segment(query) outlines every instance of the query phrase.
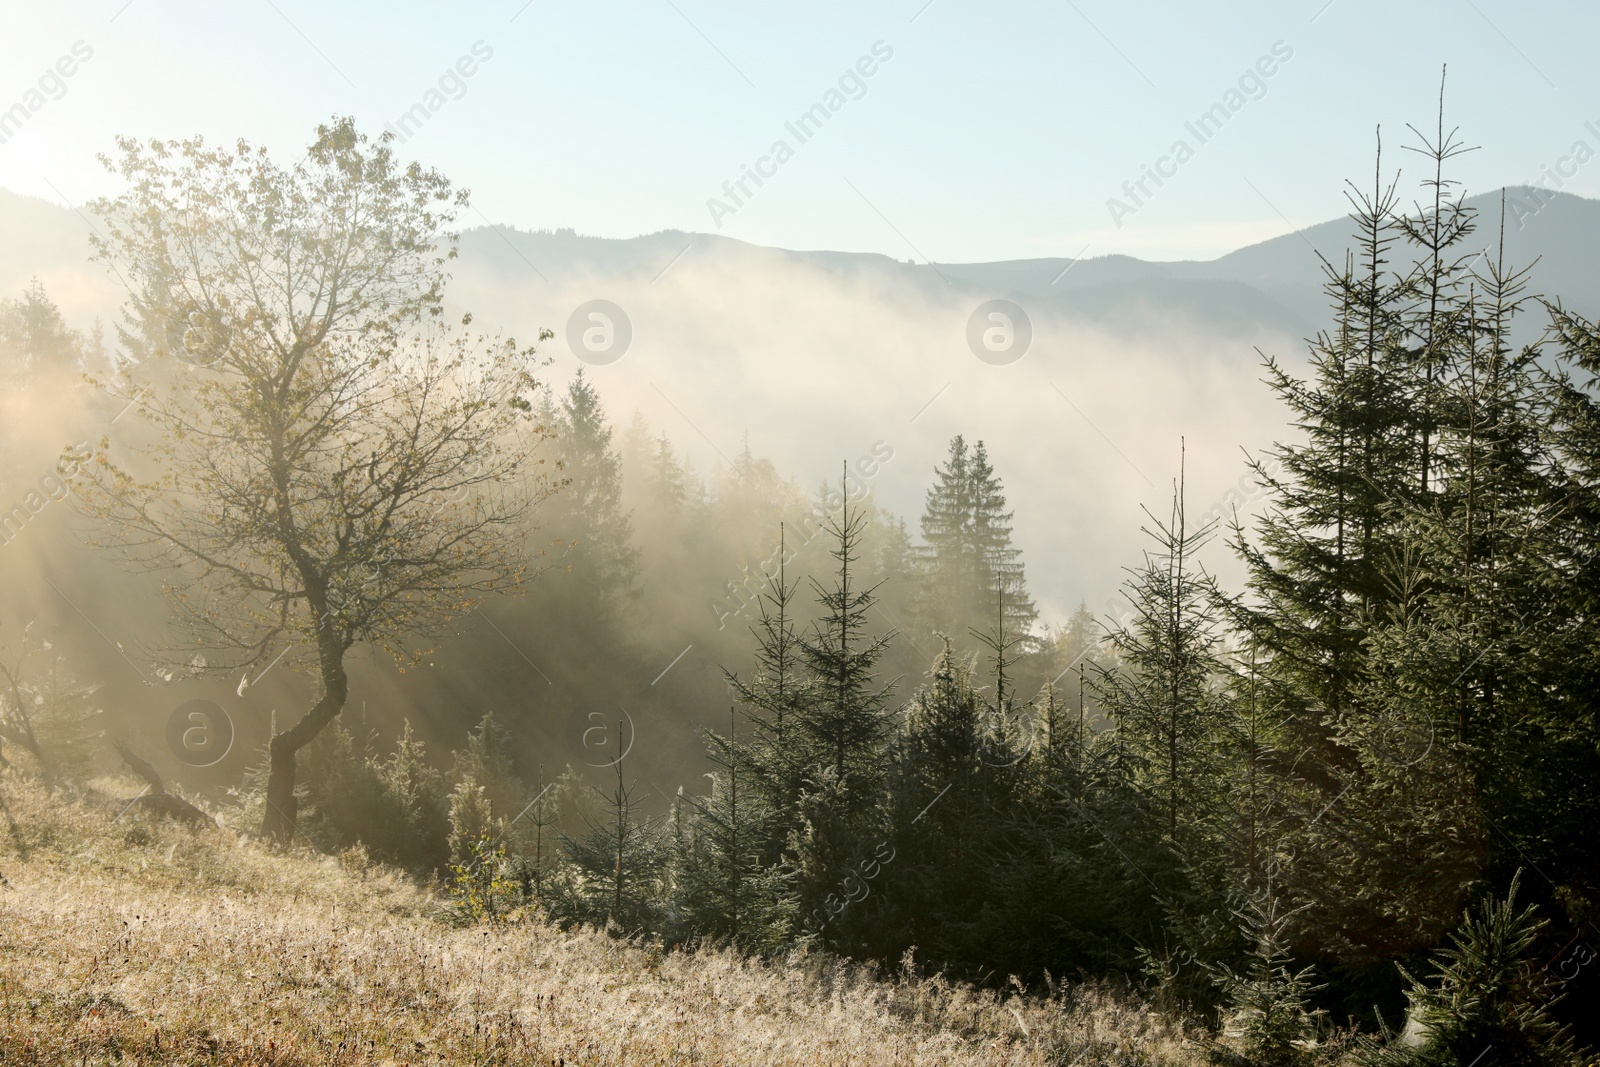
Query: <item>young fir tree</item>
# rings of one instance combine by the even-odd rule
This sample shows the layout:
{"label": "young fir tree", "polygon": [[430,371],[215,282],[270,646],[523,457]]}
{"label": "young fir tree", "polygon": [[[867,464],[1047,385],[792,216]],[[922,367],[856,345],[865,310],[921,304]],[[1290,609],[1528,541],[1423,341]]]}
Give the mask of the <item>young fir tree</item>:
{"label": "young fir tree", "polygon": [[524,898],[545,902],[547,888],[558,873],[562,862],[561,840],[558,828],[567,802],[577,787],[578,777],[569,770],[549,780],[541,764],[530,795],[508,822],[521,846],[512,859],[511,865],[522,885]]}
{"label": "young fir tree", "polygon": [[[1460,747],[1474,775],[1487,813],[1494,821],[1526,814],[1546,790],[1529,782],[1524,771],[1539,777],[1541,735],[1565,727],[1561,680],[1567,666],[1544,652],[1567,626],[1547,608],[1566,582],[1559,501],[1551,489],[1555,462],[1547,443],[1553,416],[1536,347],[1515,347],[1509,333],[1525,301],[1525,273],[1505,267],[1503,207],[1498,250],[1478,269],[1470,302],[1469,331],[1455,374],[1445,388],[1451,418],[1440,434],[1439,464],[1447,480],[1433,507],[1416,515],[1416,527],[1431,560],[1427,609],[1431,634],[1426,661],[1410,660],[1419,693],[1439,731]],[[1530,840],[1543,836],[1543,814],[1517,836]],[[1512,849],[1503,859],[1511,866],[1521,862]]]}
{"label": "young fir tree", "polygon": [[1223,964],[1209,968],[1223,998],[1220,1060],[1264,1067],[1286,1067],[1310,1061],[1316,1038],[1316,1018],[1310,1008],[1311,996],[1322,988],[1313,982],[1311,967],[1293,969],[1290,948],[1290,925],[1296,911],[1288,908],[1271,874],[1277,859],[1266,861],[1266,876],[1259,886],[1245,892],[1243,904],[1232,911],[1249,950],[1241,972]]}
{"label": "young fir tree", "polygon": [[1517,349],[1508,341],[1511,324],[1521,305],[1522,274],[1505,270],[1498,254],[1484,256],[1469,288],[1435,392],[1432,469],[1437,483],[1425,502],[1397,510],[1401,542],[1381,568],[1389,602],[1368,621],[1367,665],[1352,711],[1330,720],[1343,757],[1330,770],[1342,799],[1306,838],[1316,842],[1299,872],[1312,877],[1301,892],[1321,902],[1308,926],[1328,950],[1347,960],[1380,961],[1436,943],[1502,841],[1487,832],[1484,816],[1511,838],[1501,860],[1503,875],[1519,861],[1517,840],[1542,840],[1547,817],[1539,798],[1563,788],[1544,775],[1543,726],[1561,703],[1558,667],[1540,650],[1561,628],[1545,609],[1559,582],[1559,526],[1550,498],[1545,426],[1553,421],[1541,389],[1536,349]]}
{"label": "young fir tree", "polygon": [[425,744],[415,736],[408,719],[393,751],[387,759],[369,759],[382,794],[404,818],[386,828],[386,851],[402,865],[415,869],[438,865],[443,858],[441,845],[447,845],[448,803],[442,775],[427,762]]}
{"label": "young fir tree", "polygon": [[1099,669],[1095,686],[1101,706],[1114,723],[1113,753],[1115,773],[1144,799],[1137,810],[1152,818],[1139,828],[1155,837],[1143,845],[1155,854],[1155,863],[1142,871],[1152,890],[1159,885],[1162,916],[1158,929],[1140,936],[1145,971],[1160,980],[1164,995],[1180,1001],[1203,1001],[1212,993],[1198,972],[1177,972],[1172,961],[1185,952],[1201,960],[1217,959],[1227,938],[1221,924],[1229,891],[1238,882],[1232,837],[1237,823],[1232,787],[1237,751],[1234,716],[1222,656],[1222,596],[1196,556],[1214,535],[1214,522],[1191,528],[1186,516],[1184,476],[1180,466],[1168,520],[1151,519],[1144,531],[1157,545],[1125,585],[1131,610],[1128,621],[1110,633],[1116,663]]}
{"label": "young fir tree", "polygon": [[1215,533],[1213,523],[1194,529],[1187,525],[1181,474],[1167,521],[1151,518],[1145,531],[1158,545],[1127,583],[1126,595],[1132,607],[1130,622],[1110,634],[1119,661],[1115,668],[1101,668],[1096,686],[1101,705],[1115,721],[1119,747],[1133,775],[1164,817],[1167,839],[1185,850],[1214,834],[1227,807],[1218,790],[1232,716],[1221,685],[1219,593],[1212,578],[1195,557]]}
{"label": "young fir tree", "polygon": [[892,684],[878,685],[874,669],[894,635],[873,636],[868,630],[867,614],[874,602],[874,589],[860,586],[857,572],[866,520],[851,504],[845,483],[841,510],[823,526],[835,541],[831,553],[839,569],[834,585],[827,589],[813,579],[822,613],[810,634],[800,640],[800,656],[813,687],[795,720],[791,743],[806,769],[795,824],[788,843],[789,862],[799,875],[802,907],[814,928],[822,923],[817,916],[854,868],[878,819],[883,778],[883,749],[891,726],[886,704]]}
{"label": "young fir tree", "polygon": [[1381,1044],[1368,1040],[1361,1049],[1360,1061],[1368,1067],[1469,1067],[1483,1062],[1521,1067],[1573,1067],[1586,1061],[1577,1054],[1568,1031],[1552,1018],[1552,1010],[1562,997],[1551,993],[1534,955],[1534,944],[1546,921],[1537,918],[1535,905],[1517,910],[1518,873],[1504,902],[1485,898],[1476,917],[1466,914],[1449,947],[1436,952],[1434,981],[1420,980],[1401,967],[1400,972],[1408,982],[1409,1018],[1405,1032]]}
{"label": "young fir tree", "polygon": [[827,520],[823,529],[835,542],[830,554],[839,568],[832,589],[812,580],[822,612],[811,633],[799,641],[800,658],[813,683],[811,691],[795,721],[794,742],[812,769],[829,769],[835,781],[849,792],[869,790],[879,782],[881,748],[890,728],[886,705],[891,686],[877,686],[874,668],[895,635],[870,635],[867,615],[876,599],[874,587],[862,587],[857,572],[867,519],[850,503],[847,488],[840,514]]}
{"label": "young fir tree", "polygon": [[744,751],[750,770],[750,790],[757,794],[770,816],[759,848],[763,863],[777,862],[797,821],[796,803],[809,767],[798,739],[799,723],[815,694],[815,680],[805,672],[801,639],[797,630],[796,582],[787,580],[787,532],[781,523],[776,580],[759,597],[760,616],[751,628],[757,640],[755,672],[748,682],[733,672],[723,671],[729,686],[745,708],[753,736]]}
{"label": "young fir tree", "polygon": [[459,777],[449,797],[448,804],[450,862],[453,867],[469,866],[480,859],[480,847],[489,842],[498,842],[504,827],[503,822],[495,818],[493,806],[486,789],[469,773]]}
{"label": "young fir tree", "polygon": [[1313,795],[1316,811],[1301,810],[1288,820],[1280,841],[1298,856],[1282,880],[1297,903],[1308,906],[1298,921],[1298,948],[1352,967],[1379,965],[1437,944],[1459,911],[1467,888],[1482,872],[1484,826],[1472,780],[1441,724],[1429,688],[1450,682],[1436,662],[1441,638],[1430,622],[1427,593],[1431,571],[1421,550],[1408,544],[1387,571],[1393,587],[1388,604],[1370,626],[1367,675],[1351,691],[1353,708],[1331,722],[1330,742],[1339,759],[1320,768],[1327,786]]}
{"label": "young fir tree", "polygon": [[1064,961],[1097,974],[1137,973],[1150,953],[1146,947],[1163,941],[1169,917],[1162,901],[1186,895],[1185,884],[1166,836],[1166,815],[1127,773],[1127,760],[1118,757],[1116,732],[1092,730],[1088,724],[1088,686],[1081,705],[1075,693],[1065,701],[1048,691],[1039,709],[1049,732],[1035,743],[1006,784],[1010,799],[994,813],[986,832],[983,919],[972,931],[985,967],[1038,980],[1060,972]]}
{"label": "young fir tree", "polygon": [[510,731],[498,722],[492,711],[486,713],[469,735],[466,748],[453,753],[452,777],[458,782],[470,778],[476,786],[485,789],[487,799],[494,811],[508,817],[516,813],[528,789],[515,773],[510,755],[512,741]]}
{"label": "young fir tree", "polygon": [[1416,203],[1414,213],[1399,218],[1400,227],[1416,259],[1404,285],[1412,303],[1402,317],[1407,353],[1412,369],[1418,466],[1416,488],[1425,499],[1443,476],[1435,455],[1442,423],[1446,418],[1441,387],[1453,371],[1463,329],[1466,285],[1477,255],[1463,244],[1477,228],[1474,213],[1461,202],[1460,183],[1446,175],[1446,167],[1454,158],[1475,150],[1458,140],[1458,129],[1444,129],[1444,75],[1442,71],[1436,129],[1431,136],[1411,126],[1420,144],[1405,146],[1423,157],[1433,172],[1422,181],[1426,203]]}
{"label": "young fir tree", "polygon": [[620,759],[613,763],[615,782],[609,790],[594,789],[600,800],[599,813],[585,815],[588,831],[576,838],[563,834],[563,844],[572,868],[570,877],[556,905],[563,917],[634,931],[653,928],[658,920],[662,876],[667,856],[655,829],[642,812],[635,785],[625,784]]}
{"label": "young fir tree", "polygon": [[449,860],[450,800],[442,775],[428,763],[424,742],[416,738],[408,720],[393,750],[387,757],[373,751],[371,735],[360,743],[336,722],[305,750],[309,774],[303,796],[312,807],[308,820],[313,838],[322,838],[328,846],[363,843],[375,858],[414,871],[440,868]]}
{"label": "young fir tree", "polygon": [[[1562,581],[1554,584],[1546,611],[1564,625],[1543,627],[1537,655],[1554,666],[1548,671],[1560,700],[1544,707],[1536,727],[1542,736],[1527,761],[1519,761],[1525,781],[1538,781],[1546,802],[1523,806],[1509,830],[1532,861],[1592,910],[1600,902],[1588,887],[1596,883],[1575,858],[1600,856],[1600,793],[1586,784],[1600,779],[1600,743],[1596,743],[1596,723],[1600,723],[1600,661],[1587,651],[1600,646],[1600,325],[1555,304],[1550,306],[1553,338],[1560,362],[1546,385],[1551,399],[1550,436],[1560,464],[1551,486],[1554,509],[1559,515],[1559,551],[1547,558],[1561,562]],[[1537,758],[1539,773],[1528,765]],[[1537,824],[1537,834],[1525,831]]]}
{"label": "young fir tree", "polygon": [[693,798],[692,834],[680,835],[673,897],[679,921],[692,935],[725,938],[746,949],[770,952],[787,944],[794,931],[797,906],[789,878],[779,865],[763,858],[773,818],[761,790],[752,787],[757,776],[747,764],[747,755],[737,736],[737,713],[730,708],[730,734],[705,733],[710,757],[716,767],[710,797]]}
{"label": "young fir tree", "polygon": [[1301,946],[1349,963],[1370,962],[1429,943],[1458,906],[1464,868],[1476,862],[1474,817],[1448,743],[1423,753],[1437,717],[1426,694],[1466,664],[1441,649],[1431,613],[1452,566],[1440,550],[1458,516],[1448,499],[1458,489],[1454,464],[1460,372],[1473,333],[1472,280],[1464,244],[1475,226],[1445,171],[1462,148],[1440,114],[1437,132],[1417,148],[1429,162],[1428,205],[1407,219],[1398,211],[1395,187],[1376,176],[1370,194],[1351,191],[1357,250],[1341,269],[1326,269],[1336,324],[1313,343],[1311,381],[1300,381],[1269,360],[1270,381],[1304,434],[1304,443],[1276,447],[1277,473],[1254,463],[1273,505],[1249,537],[1235,525],[1235,546],[1248,566],[1250,605],[1238,602],[1234,621],[1250,643],[1254,700],[1274,708],[1275,724],[1251,743],[1269,750],[1267,793],[1278,807],[1274,833],[1301,858],[1282,875],[1293,900],[1312,905],[1298,922]]}
{"label": "young fir tree", "polygon": [[555,825],[572,784],[569,776],[564,775],[547,783],[541,766],[537,783],[531,785],[516,774],[511,759],[512,735],[489,711],[469,736],[466,749],[455,752],[452,777],[459,785],[470,781],[463,798],[468,813],[477,809],[471,790],[481,790],[486,810],[492,813],[493,831],[498,844],[504,848],[527,893],[532,894],[541,889],[554,864]]}
{"label": "young fir tree", "polygon": [[996,862],[1023,845],[1017,834],[1004,828],[1005,818],[1015,807],[1029,737],[1013,728],[1014,699],[1006,686],[1010,642],[1002,629],[982,634],[995,650],[990,665],[997,684],[991,698],[974,687],[972,676],[947,641],[928,679],[904,708],[904,724],[892,747],[887,805],[891,862],[871,885],[868,900],[843,918],[871,928],[871,936],[858,935],[880,955],[892,958],[915,946],[920,957],[933,965],[972,978],[994,963],[992,948],[1003,927],[1020,919],[994,908]]}

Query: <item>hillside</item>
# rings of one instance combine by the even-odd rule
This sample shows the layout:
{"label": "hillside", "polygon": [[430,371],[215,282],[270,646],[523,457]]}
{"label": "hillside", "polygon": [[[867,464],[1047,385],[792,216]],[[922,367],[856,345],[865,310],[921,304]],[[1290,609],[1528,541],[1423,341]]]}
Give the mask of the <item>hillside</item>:
{"label": "hillside", "polygon": [[104,780],[83,793],[49,795],[13,770],[0,780],[8,824],[0,859],[0,1063],[10,1064],[628,1064],[879,1064],[1024,1065],[1091,1063],[1186,1065],[1204,1062],[1192,1035],[1102,987],[1061,988],[1050,998],[973,991],[937,980],[888,979],[818,954],[763,964],[714,947],[669,952],[586,928],[564,934],[533,915],[513,924],[459,928],[436,919],[441,893],[350,854],[272,853],[233,830],[190,831],[129,808],[133,784]]}

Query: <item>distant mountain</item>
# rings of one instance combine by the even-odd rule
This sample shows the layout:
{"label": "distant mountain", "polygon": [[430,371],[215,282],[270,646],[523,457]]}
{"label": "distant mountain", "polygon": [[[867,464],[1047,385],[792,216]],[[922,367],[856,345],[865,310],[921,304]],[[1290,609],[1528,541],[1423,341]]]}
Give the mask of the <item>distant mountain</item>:
{"label": "distant mountain", "polygon": [[[465,230],[449,298],[482,325],[528,340],[549,327],[550,374],[559,384],[582,366],[566,332],[576,310],[592,299],[607,299],[625,310],[633,337],[624,359],[588,368],[619,427],[637,410],[708,472],[746,445],[810,484],[837,477],[839,460],[854,460],[882,441],[895,455],[870,486],[873,497],[915,523],[932,472],[953,433],[984,439],[1007,487],[1034,590],[1047,614],[1059,618],[1083,598],[1102,611],[1127,565],[1139,561],[1140,505],[1163,508],[1184,449],[1190,502],[1197,512],[1240,503],[1241,450],[1257,452],[1289,432],[1282,409],[1261,383],[1258,350],[1297,361],[1305,339],[1327,324],[1319,254],[1339,264],[1350,246],[1348,220],[1333,220],[1202,262],[1149,262],[1122,255],[966,264],[916,264],[878,254],[770,249],[715,235],[669,231],[623,240],[487,226]],[[76,210],[0,191],[0,295],[19,293],[36,274],[75,324],[112,316],[122,297],[112,268],[88,262],[89,219]],[[1531,286],[1586,314],[1600,314],[1600,201],[1511,188],[1504,237],[1507,261],[1522,266],[1538,260]],[[968,340],[980,304],[995,297],[1014,301],[1030,317],[1034,339],[1024,359],[999,367],[977,359]],[[1480,215],[1474,250],[1500,243],[1500,193],[1470,199]],[[1225,579],[1233,563],[1219,547],[1212,562]]]}
{"label": "distant mountain", "polygon": [[[1352,248],[1350,220],[1336,219],[1236,250],[1211,261],[1150,262],[1119,254],[1085,259],[1047,258],[980,263],[916,264],[873,253],[770,250],[720,236],[669,231],[627,240],[581,237],[569,231],[527,233],[503,227],[476,227],[463,232],[462,253],[514,274],[571,271],[614,278],[651,277],[679,256],[710,257],[751,270],[783,261],[813,265],[848,282],[893,277],[930,295],[1003,296],[1028,306],[1044,303],[1136,330],[1158,311],[1178,312],[1233,331],[1265,326],[1307,336],[1326,322],[1323,260],[1338,266]],[[1571,309],[1600,316],[1600,200],[1524,187],[1505,190],[1504,258],[1512,266],[1534,266],[1533,291],[1560,298]],[[1470,197],[1465,203],[1478,213],[1477,230],[1468,243],[1474,252],[1486,251],[1498,258],[1501,233],[1501,194],[1497,192]],[[1394,258],[1405,255],[1397,244]]]}
{"label": "distant mountain", "polygon": [[[1305,336],[1324,323],[1326,310],[1320,255],[1338,265],[1352,245],[1348,219],[1337,219],[1236,250],[1211,261],[1152,262],[1118,254],[1084,259],[1046,258],[980,263],[915,264],[878,254],[770,249],[717,235],[670,231],[624,240],[579,236],[569,230],[531,233],[498,226],[469,228],[462,233],[462,259],[511,278],[577,274],[598,279],[649,281],[680,258],[713,259],[746,272],[783,263],[810,265],[849,285],[895,279],[900,285],[922,290],[932,299],[1003,296],[1028,306],[1047,304],[1112,326],[1137,330],[1161,313],[1186,315],[1232,333],[1263,326]],[[37,275],[69,314],[107,314],[121,296],[109,269],[88,262],[89,219],[85,213],[0,189],[0,294],[16,293]],[[1600,200],[1515,186],[1505,191],[1504,258],[1515,266],[1535,265],[1533,288],[1585,314],[1600,315]],[[1476,250],[1495,251],[1500,239],[1500,192],[1470,197],[1466,203],[1478,212],[1478,230],[1469,243]]]}

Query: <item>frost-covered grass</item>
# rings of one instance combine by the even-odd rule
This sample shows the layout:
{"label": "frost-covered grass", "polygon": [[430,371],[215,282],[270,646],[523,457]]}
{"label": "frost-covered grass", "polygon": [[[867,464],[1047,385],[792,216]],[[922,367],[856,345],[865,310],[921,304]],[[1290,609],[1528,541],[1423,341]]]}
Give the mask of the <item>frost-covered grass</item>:
{"label": "frost-covered grass", "polygon": [[12,826],[0,830],[0,868],[10,885],[0,889],[0,1064],[690,1064],[942,1064],[1200,1064],[1204,1051],[1183,1027],[1104,987],[1063,988],[1050,999],[976,990],[933,979],[883,979],[864,968],[817,955],[764,964],[718,948],[679,952],[623,942],[594,930],[564,932],[540,921],[460,929],[434,919],[439,895],[394,871],[307,852],[277,853],[232,830],[193,831],[122,808],[137,786],[101,781],[98,790],[51,795],[12,771],[0,783]]}

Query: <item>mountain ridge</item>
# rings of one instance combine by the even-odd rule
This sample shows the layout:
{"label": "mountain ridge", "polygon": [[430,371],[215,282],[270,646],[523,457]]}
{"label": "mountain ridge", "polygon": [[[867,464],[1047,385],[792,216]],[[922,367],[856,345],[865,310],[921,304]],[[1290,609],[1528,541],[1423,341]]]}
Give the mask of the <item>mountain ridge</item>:
{"label": "mountain ridge", "polygon": [[[1129,314],[1163,295],[1195,310],[1203,303],[1184,290],[1192,283],[1232,283],[1210,291],[1223,302],[1207,319],[1221,325],[1232,312],[1276,328],[1314,329],[1324,309],[1320,255],[1337,264],[1350,246],[1348,218],[1328,220],[1205,260],[1147,260],[1123,253],[1083,257],[1036,257],[978,262],[909,262],[881,253],[765,246],[718,234],[668,229],[621,239],[580,235],[570,229],[524,230],[498,223],[461,229],[461,255],[481,258],[516,273],[546,274],[545,268],[613,275],[671,271],[683,257],[711,254],[742,263],[792,261],[847,275],[873,272],[895,275],[924,289],[952,288],[964,296],[985,294],[1015,299],[1045,300],[1101,318],[1116,319],[1079,294],[1091,289]],[[1504,190],[1508,207],[1507,254],[1513,264],[1540,260],[1539,279],[1550,273],[1559,284],[1542,286],[1584,314],[1600,312],[1600,274],[1584,261],[1585,249],[1600,246],[1600,200],[1517,185]],[[74,261],[92,275],[87,259],[90,219],[78,209],[61,207],[41,198],[0,189],[0,294],[18,290],[30,277],[67,276]],[[1491,227],[1501,194],[1493,192],[1466,198],[1480,222],[1473,248]],[[81,279],[60,300],[69,312],[98,286]],[[83,253],[80,260],[62,245],[73,244]],[[1245,296],[1235,286],[1253,289],[1258,296]],[[100,297],[117,299],[115,288]]]}

